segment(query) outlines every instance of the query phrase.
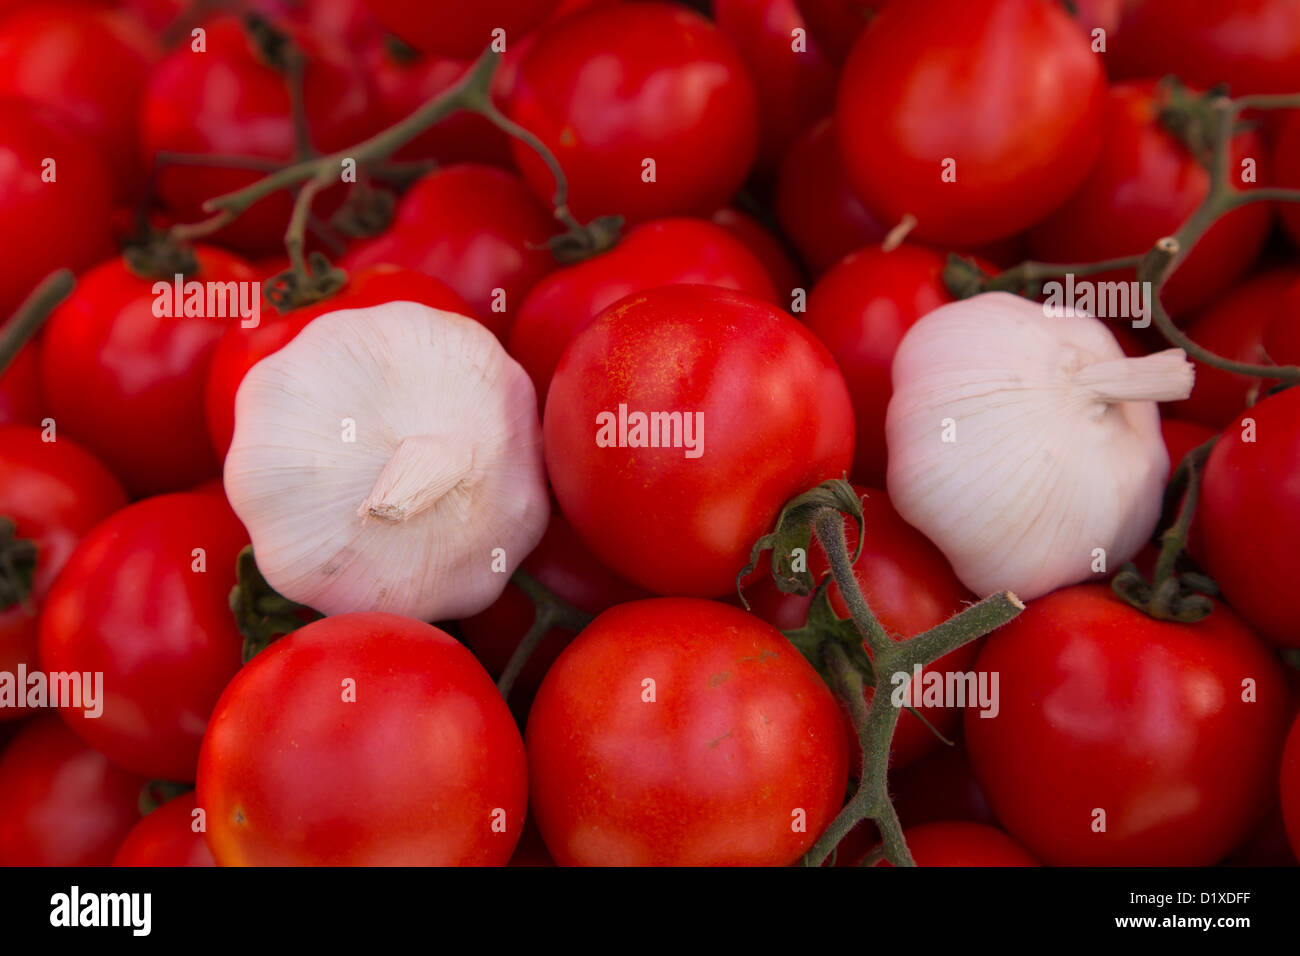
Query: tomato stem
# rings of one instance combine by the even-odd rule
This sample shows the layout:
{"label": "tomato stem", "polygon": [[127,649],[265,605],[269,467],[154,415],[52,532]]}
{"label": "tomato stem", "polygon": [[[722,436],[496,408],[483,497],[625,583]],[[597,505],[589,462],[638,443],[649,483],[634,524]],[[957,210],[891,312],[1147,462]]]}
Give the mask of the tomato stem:
{"label": "tomato stem", "polygon": [[512,654],[497,683],[498,689],[507,700],[519,675],[534,651],[548,632],[554,628],[559,627],[578,633],[594,620],[594,616],[574,606],[561,598],[522,568],[517,568],[510,581],[528,596],[534,607],[534,617],[530,627]]}
{"label": "tomato stem", "polygon": [[0,331],[0,376],[4,373],[27,342],[34,337],[54,309],[72,293],[75,283],[72,272],[67,269],[59,269],[47,276],[27,297]]}

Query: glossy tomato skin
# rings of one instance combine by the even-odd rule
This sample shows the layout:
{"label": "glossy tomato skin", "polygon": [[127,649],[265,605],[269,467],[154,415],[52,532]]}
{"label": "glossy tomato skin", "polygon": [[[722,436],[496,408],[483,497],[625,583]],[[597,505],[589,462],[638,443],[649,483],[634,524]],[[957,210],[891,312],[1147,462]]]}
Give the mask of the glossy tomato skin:
{"label": "glossy tomato skin", "polygon": [[744,244],[713,223],[698,219],[670,218],[637,225],[609,252],[557,271],[541,280],[524,300],[507,338],[508,351],[528,370],[543,406],[555,369],[569,342],[592,322],[602,310],[629,294],[668,284],[700,284],[737,290],[774,303],[778,300],[775,289],[763,265]]}
{"label": "glossy tomato skin", "polygon": [[40,367],[38,355],[39,343],[30,339],[19,351],[10,365],[0,375],[0,424],[16,424],[37,425],[43,416],[43,400],[40,394]]}
{"label": "glossy tomato skin", "polygon": [[[1035,258],[1052,262],[1089,262],[1144,253],[1161,237],[1173,234],[1203,202],[1209,191],[1209,175],[1185,146],[1159,121],[1160,106],[1154,81],[1115,84],[1109,89],[1103,146],[1098,160],[1077,190],[1029,233]],[[1269,233],[1273,215],[1267,203],[1252,203],[1219,219],[1199,240],[1162,289],[1162,302],[1173,317],[1185,316],[1231,286],[1252,265]],[[1264,149],[1259,133],[1245,131],[1233,139],[1230,170],[1241,170],[1241,161],[1249,156],[1260,163]],[[1134,280],[1134,270],[1096,275],[1092,281]]]}
{"label": "glossy tomato skin", "polygon": [[[227,325],[240,323],[240,317],[155,315],[155,281],[135,276],[122,259],[112,259],[80,275],[74,293],[52,314],[45,328],[42,352],[42,385],[47,403],[60,431],[79,441],[103,460],[136,497],[186,488],[217,473],[220,467],[203,427],[205,384],[212,355]],[[243,259],[215,247],[197,247],[199,270],[185,281],[252,283],[258,276]],[[245,299],[256,291],[244,284]]]}
{"label": "glossy tomato skin", "polygon": [[[208,842],[219,865],[505,865],[523,829],[528,783],[523,744],[510,712],[490,678],[468,650],[439,629],[412,619],[380,612],[327,617],[296,631],[259,653],[239,674],[219,701],[204,741],[198,776],[198,804],[207,810]],[[355,681],[353,700],[347,692],[347,680]]]}
{"label": "glossy tomato skin", "polygon": [[[735,607],[696,599],[663,598],[623,604],[604,613],[560,656],[541,686],[526,728],[533,814],[549,850],[559,865],[788,865],[804,853],[840,809],[847,779],[847,754],[842,724],[835,701],[814,670],[776,630]],[[791,825],[801,809],[807,822],[804,832]]]}
{"label": "glossy tomato skin", "polygon": [[[606,310],[572,342],[555,372],[546,406],[543,427],[547,468],[562,511],[594,554],[625,579],[655,593],[710,597],[730,593],[756,539],[767,532],[786,501],[827,479],[844,475],[852,459],[852,412],[846,386],[829,353],[801,324],[767,303],[732,291],[704,286],[667,286],[626,297]],[[608,443],[620,442],[606,416],[618,417],[620,404],[630,412],[681,413],[682,432],[668,437],[677,447],[598,446],[598,425]],[[694,429],[687,448],[686,422]]]}
{"label": "glossy tomato skin", "polygon": [[[900,518],[882,490],[856,485],[855,490],[861,498],[866,532],[861,555],[854,565],[854,577],[873,612],[895,640],[904,640],[940,624],[976,599],[956,578],[944,557],[927,539]],[[806,621],[810,598],[780,593],[769,573],[744,593],[755,613],[782,630],[801,627]],[[940,745],[939,739],[914,714],[901,712],[890,755],[891,767],[900,768],[915,762]],[[925,670],[943,673],[970,671],[979,649],[976,641],[945,655]],[[960,709],[917,706],[917,710],[946,738],[955,735],[961,722]],[[814,540],[809,547],[808,570],[818,582],[831,571],[821,544]],[[830,604],[836,615],[846,620],[850,615],[837,583],[829,585]],[[858,547],[857,525],[846,516],[845,532],[851,554]],[[855,739],[850,738],[854,768],[861,767],[861,756]],[[865,697],[870,703],[875,689],[868,689]],[[846,726],[851,730],[849,714],[845,711]]]}
{"label": "glossy tomato skin", "polygon": [[877,219],[892,225],[909,213],[918,219],[913,238],[962,248],[1013,235],[1036,222],[1062,202],[1084,178],[1099,149],[1105,102],[1104,72],[1077,25],[1058,5],[1026,0],[937,0],[925,3],[892,3],[874,20],[857,42],[841,77],[834,123],[845,169],[859,196]]}
{"label": "glossy tomato skin", "polygon": [[1225,429],[1206,463],[1197,516],[1207,572],[1214,578],[1224,597],[1243,618],[1263,636],[1281,646],[1300,647],[1300,617],[1295,608],[1295,542],[1300,534],[1300,390],[1292,388],[1271,396],[1248,409]]}
{"label": "glossy tomato skin", "polygon": [[44,715],[25,727],[0,755],[0,856],[0,866],[107,866],[111,861],[115,850],[139,818],[137,799],[146,781],[112,765],[108,759],[82,742],[54,715]]}
{"label": "glossy tomato skin", "polygon": [[[20,663],[31,671],[37,667],[38,613],[50,589],[78,542],[95,524],[126,505],[126,496],[119,483],[96,458],[66,438],[53,442],[43,442],[41,430],[19,425],[0,425],[0,517],[13,521],[18,539],[34,542],[38,552],[26,608],[22,603],[0,608],[0,672],[15,674]],[[20,718],[31,713],[27,707],[0,707],[0,721]]]}
{"label": "glossy tomato skin", "polygon": [[[917,867],[1006,867],[1041,866],[1036,859],[1007,834],[995,827],[966,821],[943,821],[913,826],[904,831],[904,837]],[[883,860],[879,865],[887,867],[892,865]]]}
{"label": "glossy tomato skin", "polygon": [[62,708],[62,716],[81,737],[121,767],[155,778],[177,781],[193,780],[204,725],[222,689],[240,667],[242,640],[228,605],[238,552],[249,542],[246,532],[223,500],[211,494],[179,493],[136,502],[97,526],[78,546],[48,596],[40,624],[39,655],[44,668],[52,671],[103,672],[104,701],[100,717],[87,717],[81,708]]}
{"label": "glossy tomato skin", "polygon": [[0,260],[6,264],[0,272],[0,314],[7,318],[46,275],[61,267],[79,269],[111,253],[112,248],[111,217],[113,188],[109,173],[86,134],[67,129],[56,116],[38,105],[0,96]]}
{"label": "glossy tomato skin", "polygon": [[[346,256],[341,264],[350,271],[387,263],[422,272],[444,282],[473,308],[473,315],[501,338],[505,335],[512,315],[532,287],[558,264],[547,248],[539,248],[556,230],[553,220],[514,174],[495,168],[471,163],[443,168],[419,180],[402,199],[392,229]],[[496,293],[503,289],[504,312]]]}
{"label": "glossy tomato skin", "polygon": [[211,867],[216,865],[203,833],[194,831],[196,803],[195,795],[193,791],[174,798],[153,810],[134,826],[113,857],[112,865],[118,867]]}
{"label": "glossy tomato skin", "polygon": [[451,2],[447,0],[431,3],[414,0],[365,0],[370,12],[391,32],[408,44],[424,53],[470,59],[482,53],[494,39],[493,30],[504,29],[506,45],[522,40],[528,32],[543,22],[559,6],[560,0],[476,0],[472,3]]}
{"label": "glossy tomato skin", "polygon": [[213,353],[206,380],[204,405],[209,436],[218,458],[223,460],[233,438],[235,397],[239,386],[247,372],[259,361],[283,347],[317,317],[328,312],[369,307],[392,301],[411,301],[460,314],[471,315],[472,311],[462,298],[441,281],[425,274],[398,266],[378,265],[357,270],[340,291],[327,299],[277,315],[268,307],[261,323],[255,328],[243,328],[241,323],[232,323],[226,327]]}
{"label": "glossy tomato skin", "polygon": [[1050,865],[1166,866],[1215,864],[1241,842],[1267,808],[1277,780],[1277,759],[1290,710],[1286,685],[1274,656],[1225,604],[1219,603],[1206,619],[1191,625],[1153,620],[1125,604],[1103,584],[1066,587],[1032,602],[1024,613],[987,639],[976,668],[1000,674],[1000,710],[994,718],[966,712],[966,741],[975,774],[1000,822],[1033,854]]}
{"label": "glossy tomato skin", "polygon": [[1293,853],[1300,860],[1300,716],[1299,714],[1289,733],[1283,753],[1281,769],[1281,807],[1287,833]]}
{"label": "glossy tomato skin", "polygon": [[[617,213],[633,223],[679,214],[707,215],[729,200],[744,179],[755,157],[758,139],[757,97],[743,60],[720,30],[694,12],[665,2],[598,6],[558,21],[538,33],[523,59],[508,106],[509,117],[538,136],[556,157],[568,180],[570,209],[580,221]],[[526,143],[511,140],[514,161],[538,198],[549,203],[555,188],[551,173]],[[654,160],[654,181],[646,181],[646,159]]]}
{"label": "glossy tomato skin", "polygon": [[763,265],[776,290],[776,301],[784,307],[793,301],[795,290],[805,288],[800,268],[792,258],[792,253],[775,233],[752,216],[734,207],[725,207],[712,214],[711,221],[725,229],[744,243]]}

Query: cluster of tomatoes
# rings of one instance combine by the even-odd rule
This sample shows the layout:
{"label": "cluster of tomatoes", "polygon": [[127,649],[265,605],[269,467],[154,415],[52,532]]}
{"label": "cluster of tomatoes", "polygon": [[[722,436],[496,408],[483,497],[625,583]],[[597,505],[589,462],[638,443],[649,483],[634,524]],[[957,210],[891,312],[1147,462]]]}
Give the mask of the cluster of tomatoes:
{"label": "cluster of tomatoes", "polygon": [[[1290,863],[1300,851],[1300,724],[1283,747],[1300,699],[1294,541],[1300,536],[1300,390],[1199,364],[1192,398],[1163,408],[1171,461],[1222,432],[1206,470],[1189,551],[1224,595],[1202,622],[1156,621],[1097,583],[1064,588],[1035,602],[1010,625],[933,663],[935,671],[1000,674],[997,716],[928,703],[902,715],[889,753],[861,753],[847,706],[780,632],[803,627],[811,598],[780,591],[763,562],[736,597],[736,575],[788,500],[825,480],[849,476],[862,498],[865,528],[852,572],[874,615],[897,641],[928,631],[974,602],[940,551],[896,514],[884,492],[891,357],[909,326],[955,297],[944,276],[952,252],[994,273],[1024,260],[1085,263],[1139,254],[1179,228],[1211,190],[1202,155],[1169,121],[1167,73],[1187,98],[1224,83],[1233,95],[1300,92],[1300,2],[1291,0],[844,0],[461,0],[0,1],[0,316],[10,316],[55,269],[72,269],[76,286],[0,373],[0,672],[103,675],[98,707],[49,707],[22,694],[0,710],[0,865],[417,864],[793,864],[817,842],[868,762],[888,761],[892,800],[918,865]],[[532,597],[513,583],[481,614],[439,625],[370,612],[315,619],[246,661],[230,596],[247,536],[219,481],[243,376],[324,313],[403,299],[474,317],[492,332],[535,383],[556,512],[524,571],[593,624],[546,631],[505,700],[495,685],[535,617]],[[1163,305],[1195,341],[1228,360],[1300,365],[1300,206],[1257,202],[1221,217],[1164,285]],[[285,188],[225,217],[208,205],[290,165],[348,151],[462,83],[480,55],[499,58],[481,108],[456,112],[316,195],[302,223]],[[640,473],[592,443],[593,420],[631,397],[647,408],[706,410],[707,455],[640,456]],[[1232,139],[1232,168],[1251,167],[1243,187],[1300,185],[1300,110],[1257,113]],[[263,283],[289,296],[253,326],[225,316],[157,314],[155,284],[178,273],[206,282]],[[839,846],[839,864],[875,860],[876,830],[864,822]],[[1114,327],[1130,355],[1163,347],[1156,334]],[[284,235],[300,228],[315,271],[285,252]],[[807,569],[821,581],[830,562],[814,542]],[[1238,442],[1244,414],[1270,441]],[[636,321],[592,323],[612,305]],[[848,618],[845,595],[830,585],[831,609]]]}

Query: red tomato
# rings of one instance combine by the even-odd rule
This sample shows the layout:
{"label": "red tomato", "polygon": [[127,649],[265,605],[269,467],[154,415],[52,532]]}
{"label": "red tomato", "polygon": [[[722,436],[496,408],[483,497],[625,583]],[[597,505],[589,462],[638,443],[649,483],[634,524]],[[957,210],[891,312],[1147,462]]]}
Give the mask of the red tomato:
{"label": "red tomato", "polygon": [[[206,23],[206,52],[194,52],[189,42],[165,57],[149,79],[141,115],[143,152],[155,162],[159,152],[210,155],[214,165],[167,164],[158,173],[157,190],[163,202],[180,221],[200,221],[210,216],[200,208],[205,200],[244,188],[264,176],[267,172],[224,165],[221,157],[236,155],[288,164],[297,154],[289,88],[285,75],[261,59],[237,18],[221,17]],[[375,132],[378,126],[367,84],[359,65],[335,47],[295,35],[292,40],[304,47],[307,58],[303,84],[312,145],[322,153],[345,148]],[[279,247],[290,217],[292,196],[284,189],[257,202],[213,238],[255,257]],[[318,212],[339,199],[339,188],[319,197]]]}
{"label": "red tomato", "polygon": [[890,773],[889,791],[900,820],[906,828],[920,824],[944,821],[963,821],[996,825],[996,820],[985,796],[974,776],[965,747],[960,746],[939,746],[933,753],[911,765]]}
{"label": "red tomato", "polygon": [[494,30],[504,30],[506,45],[522,40],[525,34],[542,23],[557,6],[561,0],[475,0],[471,4],[449,0],[432,3],[415,0],[366,0],[366,5],[385,28],[421,52],[465,59],[477,57],[494,41]]}
{"label": "red tomato", "polygon": [[111,253],[112,235],[109,224],[112,208],[112,181],[93,145],[84,135],[68,131],[57,117],[37,105],[0,97],[0,263],[0,314],[5,320],[48,274],[61,267],[79,269]]}
{"label": "red tomato", "polygon": [[[944,557],[926,538],[898,517],[883,491],[855,485],[862,500],[866,532],[862,553],[854,566],[854,575],[871,609],[889,634],[897,640],[908,639],[945,621],[975,599],[958,581]],[[746,596],[758,616],[784,630],[803,626],[811,598],[782,594],[769,574],[762,577],[755,586],[746,589]],[[938,737],[910,712],[901,712],[889,759],[892,767],[905,767],[939,746]],[[952,652],[926,668],[926,672],[965,672],[971,670],[979,649],[977,641]],[[943,735],[950,738],[956,733],[962,717],[960,708],[917,706],[917,710]],[[808,569],[817,582],[831,572],[821,544],[814,539],[809,548]],[[836,615],[847,620],[850,614],[836,582],[829,586],[830,603]],[[851,554],[857,547],[857,525],[846,516],[845,531]],[[854,768],[861,767],[861,756],[855,739],[851,739]],[[875,690],[869,687],[864,697],[870,702]]]}
{"label": "red tomato", "polygon": [[763,265],[772,281],[776,291],[778,304],[791,302],[795,288],[803,288],[803,280],[799,270],[780,238],[752,216],[733,207],[725,207],[712,214],[711,221],[725,229],[744,243]]}
{"label": "red tomato", "polygon": [[58,718],[51,715],[39,718],[24,728],[0,756],[0,857],[0,866],[108,866],[118,845],[139,818],[137,799],[146,781],[112,765],[106,757],[82,743]]}
{"label": "red tomato", "polygon": [[1217,434],[1214,430],[1196,422],[1184,421],[1162,416],[1161,425],[1162,435],[1170,458],[1170,475],[1176,469],[1186,454],[1203,444]]}
{"label": "red tomato", "polygon": [[[1192,340],[1224,358],[1258,364],[1267,364],[1270,357],[1263,344],[1272,324],[1283,320],[1300,324],[1285,309],[1286,295],[1300,277],[1300,269],[1288,266],[1269,270],[1250,277],[1215,302],[1188,325],[1185,331]],[[1188,399],[1165,406],[1171,414],[1196,421],[1215,429],[1223,428],[1243,410],[1271,387],[1276,381],[1230,373],[1196,362],[1194,390]]]}
{"label": "red tomato", "polygon": [[223,688],[240,667],[242,640],[229,608],[228,597],[235,580],[235,560],[249,538],[225,502],[211,494],[180,493],[139,501],[104,521],[81,541],[50,592],[41,617],[39,652],[42,665],[50,671],[103,672],[102,715],[88,718],[83,708],[62,708],[63,717],[81,737],[122,767],[157,779],[192,781],[205,722]]}
{"label": "red tomato", "polygon": [[[679,214],[707,215],[728,201],[743,181],[754,159],[758,138],[757,97],[744,62],[722,33],[695,12],[661,2],[600,6],[563,19],[540,32],[523,58],[507,110],[512,119],[537,135],[557,159],[569,182],[571,211],[582,222],[606,214],[621,214],[632,222]],[[538,156],[523,141],[511,140],[515,162],[536,195],[549,203],[554,191],[553,177]]]}
{"label": "red tomato", "polygon": [[[1030,237],[1035,257],[1050,262],[1079,263],[1144,253],[1161,237],[1173,234],[1203,202],[1209,191],[1209,173],[1160,121],[1155,82],[1117,84],[1110,89],[1104,142],[1099,159],[1076,192],[1032,230]],[[1269,232],[1272,216],[1268,203],[1257,203],[1238,209],[1218,220],[1193,248],[1163,289],[1162,302],[1172,316],[1183,316],[1230,287],[1254,262]],[[1258,133],[1244,132],[1234,138],[1230,166],[1237,171],[1243,158],[1260,159],[1264,147]],[[1089,276],[1090,281],[1134,280],[1134,270]]]}
{"label": "red tomato", "polygon": [[891,3],[862,34],[841,76],[835,122],[844,167],[859,196],[878,220],[893,224],[909,213],[918,219],[913,238],[961,247],[1007,237],[1035,223],[1063,201],[1082,182],[1099,150],[1104,120],[1105,88],[1103,71],[1086,38],[1059,5],[1038,0],[936,0],[924,3]]}
{"label": "red tomato", "polygon": [[[825,115],[833,106],[835,75],[832,65],[816,40],[807,35],[807,27],[795,0],[712,0],[713,16],[719,28],[734,44],[749,68],[757,92],[759,107],[759,143],[758,166],[766,173],[775,172],[792,142],[817,117]],[[803,31],[802,42],[795,40],[795,31]]]}
{"label": "red tomato", "polygon": [[1026,611],[986,640],[977,669],[1000,674],[1000,712],[993,719],[966,712],[966,740],[974,772],[1000,822],[1036,856],[1051,865],[1212,865],[1240,843],[1268,807],[1289,706],[1286,685],[1275,658],[1224,604],[1195,625],[1157,621],[1124,603],[1104,584],[1065,587],[1031,603]]}
{"label": "red tomato", "polygon": [[208,811],[208,843],[220,865],[505,865],[523,829],[528,784],[524,746],[507,706],[488,675],[461,644],[433,626],[389,613],[358,613],[323,618],[279,640],[257,655],[235,678],[214,710],[200,760],[197,803]]}
{"label": "red tomato", "polygon": [[721,227],[702,220],[680,218],[659,220],[635,227],[611,251],[555,272],[538,283],[524,300],[507,338],[508,350],[530,374],[543,405],[556,366],[569,343],[605,308],[629,294],[668,284],[699,284],[734,289],[775,303],[777,294],[764,266],[745,245]]}
{"label": "red tomato", "polygon": [[[46,402],[61,431],[76,439],[104,461],[136,497],[185,488],[217,473],[219,466],[203,425],[205,384],[211,357],[227,325],[241,320],[215,316],[155,315],[155,306],[164,297],[171,301],[172,281],[164,280],[165,292],[156,292],[157,282],[132,275],[123,259],[111,259],[80,276],[74,293],[49,317],[41,351],[42,381]],[[236,298],[260,300],[254,269],[243,260],[216,247],[198,247],[199,270],[185,281],[239,283]]]}
{"label": "red tomato", "polygon": [[1300,390],[1292,388],[1269,397],[1242,413],[1223,433],[1213,449],[1206,466],[1197,515],[1207,572],[1216,581],[1225,599],[1257,632],[1283,646],[1300,647],[1300,617],[1293,607],[1296,567],[1294,544],[1300,534]]}
{"label": "red tomato", "polygon": [[[1042,865],[1013,839],[995,827],[966,821],[948,821],[923,824],[908,828],[903,835],[917,867],[1017,867],[1038,866]],[[881,861],[880,866],[891,867],[887,861]]]}
{"label": "red tomato", "polygon": [[542,244],[556,231],[554,222],[515,175],[493,167],[468,164],[441,169],[421,179],[403,198],[390,231],[351,252],[341,263],[350,270],[388,263],[422,272],[444,282],[473,308],[475,317],[500,337],[504,337],[512,314],[529,290],[558,263]]}
{"label": "red tomato", "polygon": [[0,375],[0,424],[9,423],[35,425],[41,421],[44,411],[43,401],[40,392],[40,381],[38,349],[38,342],[33,340],[25,344],[8,367]]}
{"label": "red tomato", "polygon": [[[37,664],[38,619],[36,614],[80,538],[102,519],[126,505],[126,496],[115,478],[88,452],[66,438],[46,443],[38,429],[17,425],[0,425],[0,517],[14,522],[16,539],[33,542],[37,550],[35,569],[30,582],[27,607],[22,602],[0,608],[0,673],[15,674],[20,663],[33,670]],[[28,708],[0,706],[0,721],[29,715]]]}
{"label": "red tomato", "polygon": [[842,65],[848,57],[853,45],[875,15],[883,9],[890,0],[797,0],[797,6],[811,33],[826,50],[837,65]]}
{"label": "red tomato", "polygon": [[210,867],[216,865],[202,831],[196,832],[194,813],[196,806],[195,795],[193,791],[175,798],[156,808],[135,825],[117,851],[112,861],[112,866],[127,867]]}
{"label": "red tomato", "polygon": [[1125,7],[1132,4],[1136,0],[1073,0],[1076,20],[1091,39],[1092,32],[1097,29],[1105,30],[1107,49],[1114,43],[1114,36],[1118,30]]}
{"label": "red tomato", "polygon": [[[1289,110],[1277,114],[1278,125],[1273,142],[1273,158],[1271,169],[1278,186],[1293,189],[1300,187],[1300,112]],[[1283,225],[1294,243],[1300,244],[1300,211],[1294,203],[1278,203],[1278,211]]]}
{"label": "red tomato", "polygon": [[880,242],[888,230],[871,215],[853,190],[839,158],[831,117],[827,117],[809,128],[790,146],[780,172],[775,192],[775,210],[782,227],[814,274],[819,276],[852,250]]}
{"label": "red tomato", "polygon": [[[654,593],[713,596],[730,593],[756,539],[769,530],[785,501],[825,480],[844,475],[852,459],[852,411],[845,383],[828,352],[807,329],[768,303],[732,291],[703,286],[668,286],[620,299],[574,339],[557,368],[546,405],[543,430],[548,470],[560,507],[588,547],[613,571]],[[654,439],[665,438],[669,447],[647,447],[649,414],[679,415],[677,430],[663,436],[672,420],[661,417]],[[633,412],[647,419],[638,431]],[[615,427],[621,408],[626,428]]]}
{"label": "red tomato", "polygon": [[1175,73],[1183,82],[1203,88],[1227,82],[1233,95],[1256,93],[1291,93],[1300,88],[1300,5],[1291,0],[1184,0],[1143,0],[1126,4],[1118,34],[1106,58],[1115,77],[1157,77]]}
{"label": "red tomato", "polygon": [[206,421],[212,444],[218,458],[223,459],[230,446],[235,424],[234,412],[236,392],[246,373],[263,358],[277,351],[291,340],[316,317],[329,312],[373,306],[392,301],[413,301],[435,308],[468,315],[471,309],[458,295],[440,281],[424,274],[400,267],[381,265],[358,270],[343,289],[329,298],[284,314],[265,317],[259,327],[244,329],[240,323],[229,324],[214,350],[207,377],[205,399]]}
{"label": "red tomato", "polygon": [[149,71],[162,52],[145,26],[123,12],[69,2],[34,5],[5,19],[0,26],[0,88],[12,95],[42,104],[84,134],[107,165],[119,198],[129,198],[135,193],[143,173],[138,154],[138,112]]}
{"label": "red tomato", "polygon": [[814,670],[778,632],[751,615],[722,603],[669,597],[623,604],[604,613],[563,652],[540,687],[526,730],[533,813],[548,848],[559,865],[787,865],[799,859],[842,806],[847,778],[846,742],[836,702]]}
{"label": "red tomato", "polygon": [[1296,857],[1300,859],[1300,716],[1298,716],[1287,739],[1282,759],[1281,774],[1281,793],[1282,811],[1292,850]]}

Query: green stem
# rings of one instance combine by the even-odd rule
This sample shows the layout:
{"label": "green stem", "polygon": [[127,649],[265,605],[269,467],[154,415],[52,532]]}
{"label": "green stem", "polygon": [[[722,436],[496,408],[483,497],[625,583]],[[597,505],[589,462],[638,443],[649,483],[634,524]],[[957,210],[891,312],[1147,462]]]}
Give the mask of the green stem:
{"label": "green stem", "polygon": [[55,308],[70,295],[75,285],[73,273],[67,269],[59,269],[46,277],[26,298],[0,332],[0,376],[9,367],[23,347],[38,331]]}
{"label": "green stem", "polygon": [[832,573],[852,618],[868,648],[875,654],[886,652],[895,643],[888,635],[870,608],[854,577],[853,570],[853,560],[849,554],[841,513],[832,508],[826,507],[819,510],[813,521],[813,528],[830,563]]}
{"label": "green stem", "polygon": [[534,607],[534,618],[528,630],[512,654],[497,683],[498,688],[503,697],[507,699],[526,663],[549,631],[557,627],[577,633],[584,629],[595,617],[583,611],[561,598],[522,568],[517,568],[510,581],[528,596]]}

